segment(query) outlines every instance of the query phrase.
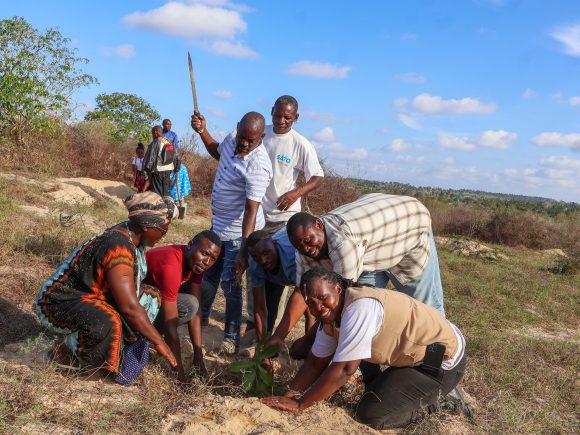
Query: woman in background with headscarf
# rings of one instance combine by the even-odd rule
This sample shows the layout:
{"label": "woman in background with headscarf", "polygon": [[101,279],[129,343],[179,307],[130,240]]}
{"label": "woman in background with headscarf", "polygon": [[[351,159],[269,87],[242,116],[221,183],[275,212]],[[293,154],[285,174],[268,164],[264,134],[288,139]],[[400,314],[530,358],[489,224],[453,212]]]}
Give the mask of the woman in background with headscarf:
{"label": "woman in background with headscarf", "polygon": [[56,363],[67,367],[100,368],[112,373],[119,373],[123,348],[141,336],[150,341],[158,352],[175,368],[176,364],[175,357],[152,323],[159,309],[160,297],[158,291],[148,288],[141,288],[140,283],[145,277],[147,269],[143,247],[151,247],[161,240],[167,232],[171,221],[176,215],[176,207],[170,197],[161,197],[151,191],[132,195],[124,201],[129,213],[129,219],[84,242],[74,250],[42,287],[35,303],[35,310],[42,324],[53,332],[65,335],[63,340],[55,344],[50,356]]}

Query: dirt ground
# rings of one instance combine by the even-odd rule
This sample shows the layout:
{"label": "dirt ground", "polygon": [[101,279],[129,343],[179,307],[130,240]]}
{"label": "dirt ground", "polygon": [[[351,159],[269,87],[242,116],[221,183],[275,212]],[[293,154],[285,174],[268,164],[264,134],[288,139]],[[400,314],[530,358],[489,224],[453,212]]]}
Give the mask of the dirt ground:
{"label": "dirt ground", "polygon": [[[33,296],[39,283],[52,273],[53,268],[40,260],[25,265],[0,265],[0,363],[0,375],[22,379],[22,388],[32,396],[25,399],[40,402],[37,419],[29,418],[18,427],[22,433],[79,433],[78,429],[63,422],[45,423],[57,408],[67,407],[65,412],[88,409],[101,409],[104,414],[111,412],[117,407],[140,406],[142,399],[141,387],[151,382],[162,382],[166,373],[163,361],[153,360],[135,386],[125,387],[95,375],[61,373],[48,364],[45,356],[54,339],[43,332],[32,309]],[[341,433],[373,433],[377,432],[354,421],[348,410],[329,403],[322,403],[299,415],[276,411],[260,403],[257,398],[245,397],[241,391],[232,390],[232,384],[239,384],[227,370],[227,365],[237,358],[228,358],[217,353],[223,339],[224,295],[218,291],[208,327],[204,327],[203,336],[206,363],[213,385],[212,389],[200,386],[199,392],[191,394],[191,406],[181,406],[179,412],[166,414],[160,425],[162,433],[209,434],[282,433],[336,433],[338,427]],[[132,190],[120,183],[79,178],[73,179],[61,179],[50,182],[39,181],[9,174],[0,174],[2,178],[39,188],[57,201],[90,204],[101,200],[121,206],[121,200]],[[19,209],[32,219],[36,217],[45,218],[60,212],[56,209],[30,204],[18,204]],[[287,378],[299,368],[299,363],[292,361],[284,351],[276,364],[277,374]],[[180,331],[185,366],[190,366],[192,348],[187,331],[184,326]],[[188,213],[185,225],[208,225],[207,218],[194,213]],[[102,230],[106,224],[86,215],[84,223],[91,231]],[[90,419],[97,426],[86,428],[81,432],[101,432],[98,414]],[[304,327],[301,321],[290,336],[291,340],[300,336]],[[123,433],[122,427],[105,426],[107,433]],[[219,385],[224,382],[224,393],[220,394]],[[64,403],[58,399],[61,395],[67,398]]]}

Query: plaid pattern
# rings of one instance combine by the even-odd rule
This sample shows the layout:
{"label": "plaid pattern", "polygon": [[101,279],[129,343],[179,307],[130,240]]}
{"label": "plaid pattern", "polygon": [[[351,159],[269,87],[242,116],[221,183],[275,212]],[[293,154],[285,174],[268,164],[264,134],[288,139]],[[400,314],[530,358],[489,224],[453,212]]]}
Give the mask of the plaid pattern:
{"label": "plaid pattern", "polygon": [[322,216],[329,250],[329,259],[318,261],[302,255],[296,252],[297,271],[296,276],[297,286],[304,272],[316,266],[331,269],[345,278],[355,280],[364,272],[388,270],[403,284],[413,281],[420,277],[425,267],[430,249],[429,240],[431,229],[431,218],[425,206],[412,197],[374,193],[365,195],[353,202],[342,206]]}

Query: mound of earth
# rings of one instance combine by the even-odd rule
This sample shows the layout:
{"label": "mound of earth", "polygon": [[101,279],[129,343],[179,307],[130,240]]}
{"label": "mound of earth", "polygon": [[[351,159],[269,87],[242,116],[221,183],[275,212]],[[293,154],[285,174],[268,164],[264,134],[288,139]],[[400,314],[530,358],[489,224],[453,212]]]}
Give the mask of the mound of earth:
{"label": "mound of earth", "polygon": [[475,257],[487,260],[508,260],[510,258],[496,250],[474,240],[467,239],[456,237],[436,237],[437,244],[440,245],[445,246],[450,250],[456,254],[468,257]]}

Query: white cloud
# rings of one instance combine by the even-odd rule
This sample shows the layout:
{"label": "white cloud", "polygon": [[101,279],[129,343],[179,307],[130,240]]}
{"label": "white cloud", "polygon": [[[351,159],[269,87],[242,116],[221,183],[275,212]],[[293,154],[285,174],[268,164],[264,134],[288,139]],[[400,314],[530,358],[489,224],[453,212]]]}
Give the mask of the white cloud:
{"label": "white cloud", "polygon": [[537,92],[530,88],[526,88],[522,94],[522,98],[525,99],[529,99],[537,96]]}
{"label": "white cloud", "polygon": [[221,100],[225,100],[230,98],[234,95],[233,94],[231,91],[221,90],[215,90],[213,94],[215,97]]}
{"label": "white cloud", "polygon": [[388,148],[393,151],[398,151],[396,152],[407,150],[413,147],[412,146],[412,145],[406,142],[405,141],[404,139],[400,138],[395,138],[391,143]]}
{"label": "white cloud", "polygon": [[368,151],[364,148],[355,148],[349,147],[336,139],[333,129],[329,127],[325,127],[312,135],[311,141],[317,150],[319,156],[323,158],[354,160],[364,160],[368,155]]}
{"label": "white cloud", "polygon": [[397,115],[400,122],[407,127],[412,129],[419,130],[421,129],[421,126],[417,119],[412,115],[407,114],[403,113],[400,113]]}
{"label": "white cloud", "polygon": [[562,44],[564,53],[576,57],[580,57],[580,23],[575,25],[566,27],[562,27],[553,32],[551,36]]}
{"label": "white cloud", "polygon": [[540,164],[546,167],[557,169],[561,170],[572,171],[578,175],[580,172],[580,159],[574,159],[567,156],[548,156],[540,159]]}
{"label": "white cloud", "polygon": [[216,107],[213,107],[211,106],[206,108],[206,111],[215,117],[223,119],[227,119],[228,117],[228,113],[223,110]]}
{"label": "white cloud", "polygon": [[444,148],[449,149],[454,149],[464,151],[472,151],[476,148],[476,144],[471,141],[466,137],[462,137],[456,136],[446,133],[439,133],[439,145]]}
{"label": "white cloud", "polygon": [[532,143],[538,146],[547,147],[558,147],[576,149],[580,149],[580,134],[576,133],[572,134],[563,134],[559,132],[544,132],[532,138]]}
{"label": "white cloud", "polygon": [[408,72],[410,73],[400,74],[402,75],[397,75],[396,78],[397,79],[404,82],[417,85],[422,85],[426,83],[428,78],[424,75],[414,72]]}
{"label": "white cloud", "polygon": [[421,164],[422,163],[426,160],[424,156],[420,156],[404,155],[399,154],[395,157],[395,161],[405,163]]}
{"label": "white cloud", "polygon": [[247,30],[247,25],[241,16],[239,12],[232,10],[200,4],[186,4],[175,2],[170,2],[158,8],[145,12],[135,12],[123,17],[122,22],[132,28],[152,31],[164,34],[193,38],[204,36],[224,38],[234,38],[236,34]]}
{"label": "white cloud", "polygon": [[204,47],[207,51],[222,55],[233,57],[244,58],[257,58],[259,57],[258,53],[244,45],[241,41],[232,41],[220,40],[218,41],[214,41],[208,44],[205,44]]}
{"label": "white cloud", "polygon": [[351,66],[345,66],[341,67],[327,63],[307,61],[300,61],[290,65],[286,71],[290,75],[312,77],[312,78],[333,79],[341,79],[345,78],[352,68]]}
{"label": "white cloud", "polygon": [[568,101],[569,101],[570,105],[575,106],[580,106],[580,96],[574,96],[570,97]]}
{"label": "white cloud", "polygon": [[219,6],[223,7],[240,12],[250,12],[252,9],[245,5],[241,4],[236,4],[231,2],[227,0],[186,0],[186,3],[193,4],[203,4],[211,6]]}
{"label": "white cloud", "polygon": [[487,113],[494,112],[497,108],[496,103],[483,103],[476,99],[470,97],[466,97],[461,99],[453,99],[445,100],[439,96],[434,96],[427,93],[422,93],[414,98],[412,105],[414,109],[422,113],[431,114],[460,113]]}
{"label": "white cloud", "polygon": [[328,122],[332,123],[337,122],[337,117],[331,113],[323,112],[318,112],[308,109],[303,110],[305,111],[300,111],[300,116],[305,117],[308,119],[319,122]]}
{"label": "white cloud", "polygon": [[105,56],[117,56],[123,58],[129,58],[135,56],[136,52],[134,46],[130,44],[126,43],[115,47],[101,47],[101,53]]}
{"label": "white cloud", "polygon": [[482,146],[487,147],[499,149],[507,149],[517,138],[517,134],[515,133],[508,132],[504,130],[492,131],[494,130],[488,130],[483,132],[478,140],[478,144]]}
{"label": "white cloud", "polygon": [[336,140],[333,129],[330,127],[326,127],[318,131],[313,134],[313,139],[317,141],[328,143],[336,141]]}

